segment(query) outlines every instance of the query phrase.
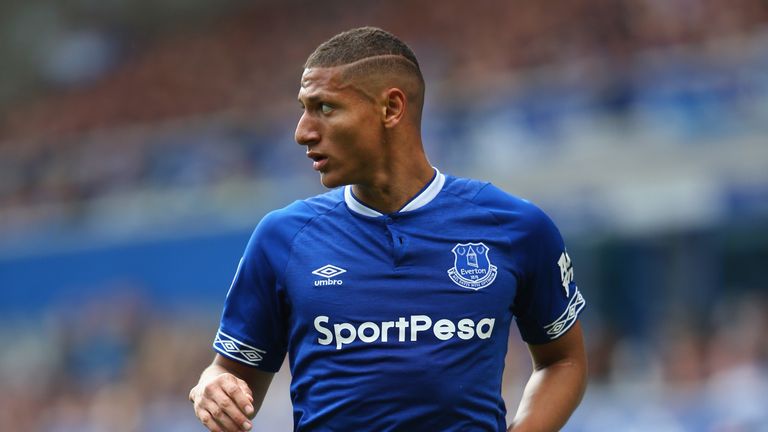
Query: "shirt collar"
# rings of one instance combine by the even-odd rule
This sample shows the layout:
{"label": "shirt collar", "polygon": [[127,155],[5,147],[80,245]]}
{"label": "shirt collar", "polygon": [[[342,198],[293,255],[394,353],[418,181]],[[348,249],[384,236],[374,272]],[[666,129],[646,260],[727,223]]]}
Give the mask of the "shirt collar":
{"label": "shirt collar", "polygon": [[[417,194],[401,208],[398,212],[407,212],[415,210],[426,205],[434,199],[442,189],[445,182],[445,177],[438,169],[433,167],[435,173],[432,180]],[[346,185],[344,191],[344,197],[347,207],[354,212],[369,217],[376,217],[383,216],[382,213],[364,204],[353,194],[351,185]]]}

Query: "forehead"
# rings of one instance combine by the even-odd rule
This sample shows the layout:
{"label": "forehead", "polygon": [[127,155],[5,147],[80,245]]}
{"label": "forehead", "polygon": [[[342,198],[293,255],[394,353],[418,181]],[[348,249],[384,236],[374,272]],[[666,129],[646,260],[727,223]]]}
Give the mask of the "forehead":
{"label": "forehead", "polygon": [[301,84],[299,92],[299,98],[303,97],[320,96],[321,94],[336,93],[340,93],[349,89],[350,85],[342,79],[342,71],[340,67],[330,67],[328,68],[308,68],[304,70],[301,79]]}

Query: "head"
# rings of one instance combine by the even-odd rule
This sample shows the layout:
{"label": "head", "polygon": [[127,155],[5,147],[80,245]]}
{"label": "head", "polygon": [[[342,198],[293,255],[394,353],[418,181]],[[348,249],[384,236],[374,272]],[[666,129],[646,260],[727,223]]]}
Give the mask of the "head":
{"label": "head", "polygon": [[295,138],[298,143],[307,147],[307,155],[315,161],[314,168],[321,173],[321,181],[327,188],[348,184],[364,184],[394,158],[416,145],[420,148],[420,126],[424,95],[424,81],[416,58],[410,48],[392,34],[373,27],[363,27],[341,33],[320,45],[309,57],[304,66],[298,98],[304,110],[296,129]]}

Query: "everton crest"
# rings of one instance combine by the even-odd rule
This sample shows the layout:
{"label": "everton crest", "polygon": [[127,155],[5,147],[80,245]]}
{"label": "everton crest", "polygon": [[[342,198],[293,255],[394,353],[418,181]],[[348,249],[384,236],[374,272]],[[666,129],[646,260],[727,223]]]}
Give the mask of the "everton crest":
{"label": "everton crest", "polygon": [[488,254],[488,248],[484,243],[462,243],[456,244],[452,250],[454,257],[454,266],[446,272],[454,283],[464,288],[471,289],[477,291],[490,285],[495,280],[497,273],[497,267],[491,264]]}

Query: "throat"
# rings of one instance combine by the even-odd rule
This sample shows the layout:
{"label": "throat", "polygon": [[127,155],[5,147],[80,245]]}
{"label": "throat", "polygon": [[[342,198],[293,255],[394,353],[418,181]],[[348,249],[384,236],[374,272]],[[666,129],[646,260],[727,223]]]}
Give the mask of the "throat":
{"label": "throat", "polygon": [[412,200],[424,190],[436,176],[436,170],[430,166],[428,171],[423,175],[410,177],[400,182],[383,182],[382,186],[352,185],[352,192],[357,199],[367,206],[383,214],[395,213],[402,209]]}
{"label": "throat", "polygon": [[352,191],[356,198],[369,207],[383,214],[393,213],[399,210],[409,201],[412,196],[401,190],[392,190],[392,188],[383,189],[379,189],[363,187],[358,185],[353,185]]}

